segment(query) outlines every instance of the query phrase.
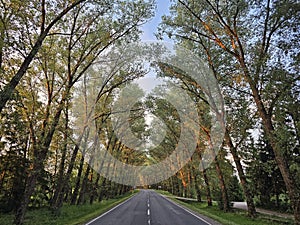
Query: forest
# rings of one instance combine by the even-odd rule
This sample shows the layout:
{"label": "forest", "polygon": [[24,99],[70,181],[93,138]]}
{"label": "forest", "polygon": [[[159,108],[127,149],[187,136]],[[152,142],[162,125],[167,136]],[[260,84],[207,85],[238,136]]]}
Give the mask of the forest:
{"label": "forest", "polygon": [[[23,224],[27,219],[28,211],[44,208],[57,216],[64,206],[90,205],[121,196],[137,188],[161,189],[177,196],[196,199],[211,206],[216,202],[220,211],[232,212],[232,201],[245,201],[248,207],[247,214],[249,218],[257,218],[257,207],[293,214],[294,224],[300,225],[300,88],[299,54],[300,24],[299,18],[300,4],[298,0],[171,0],[168,13],[162,16],[161,21],[155,32],[157,40],[169,40],[176,46],[185,49],[207,67],[209,78],[217,82],[218,91],[222,94],[222,132],[217,151],[214,145],[212,159],[209,165],[203,165],[205,152],[214,140],[214,119],[210,110],[212,100],[203,86],[183,70],[166,62],[156,61],[147,66],[154,68],[156,77],[165,81],[156,87],[145,97],[136,102],[137,96],[144,96],[146,92],[138,86],[138,80],[149,75],[149,71],[140,60],[130,60],[136,55],[155,57],[162,49],[157,45],[150,46],[144,53],[139,49],[129,55],[122,47],[141,42],[142,26],[154,17],[158,0],[0,0],[0,212],[0,217],[13,214],[13,224]],[[194,150],[185,164],[171,175],[152,183],[135,183],[109,179],[118,170],[116,161],[109,160],[108,154],[119,161],[132,167],[156,165],[169,157],[180,144],[182,132],[187,126],[176,104],[182,103],[162,98],[171,82],[177,93],[185,92],[197,111],[197,139],[193,149],[183,143],[183,151]],[[116,116],[123,110],[128,111],[128,118],[116,122]],[[130,171],[122,170],[122,178],[130,176]],[[160,170],[163,178],[170,170]],[[119,49],[116,56],[114,48]]]}

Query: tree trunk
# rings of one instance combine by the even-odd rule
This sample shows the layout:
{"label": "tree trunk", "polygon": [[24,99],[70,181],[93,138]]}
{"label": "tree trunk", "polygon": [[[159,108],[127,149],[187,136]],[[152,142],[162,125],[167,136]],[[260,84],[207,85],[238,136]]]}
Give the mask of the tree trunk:
{"label": "tree trunk", "polygon": [[5,30],[2,26],[2,29],[0,31],[0,71],[2,71],[3,54],[4,45],[5,35]]}
{"label": "tree trunk", "polygon": [[84,160],[84,156],[82,155],[79,168],[78,171],[76,182],[76,184],[72,195],[70,204],[73,205],[75,205],[76,204],[77,198],[79,191],[80,187],[81,175],[83,170]]}
{"label": "tree trunk", "polygon": [[2,171],[0,175],[0,195],[2,190],[2,189],[6,174],[6,168],[7,164],[5,164],[5,167]]}
{"label": "tree trunk", "polygon": [[235,147],[229,134],[229,132],[226,128],[225,134],[225,138],[228,146],[229,146],[231,154],[232,154],[238,173],[240,179],[244,194],[245,195],[248,208],[248,215],[251,217],[256,217],[256,211],[252,195],[249,189],[249,186],[240,161],[240,156],[239,158],[237,150]]}
{"label": "tree trunk", "polygon": [[27,212],[27,207],[30,201],[30,199],[32,195],[34,192],[37,180],[40,175],[40,174],[44,167],[43,166],[43,159],[36,158],[33,163],[32,166],[32,168],[26,181],[26,184],[24,194],[23,193],[22,199],[18,208],[17,208],[15,217],[14,224],[20,225],[23,224],[25,216],[26,210]]}
{"label": "tree trunk", "polygon": [[195,190],[196,188],[197,200],[198,202],[202,202],[201,195],[201,191],[199,186],[198,183],[197,175],[195,175],[194,180]]}
{"label": "tree trunk", "polygon": [[218,161],[216,157],[215,158],[214,163],[215,161],[215,167],[218,175],[220,188],[222,196],[222,200],[223,210],[224,212],[228,212],[230,210],[230,206],[229,202],[227,189],[225,183],[222,170],[221,169]]}
{"label": "tree trunk", "polygon": [[293,209],[295,222],[296,225],[300,225],[300,191],[296,184],[296,182],[292,176],[289,170],[288,164],[280,148],[275,139],[275,135],[272,133],[275,131],[269,131],[268,133],[269,139],[275,155],[275,158],[281,173],[286,186],[291,203],[291,205]]}
{"label": "tree trunk", "polygon": [[104,178],[100,186],[99,194],[98,199],[99,203],[100,202],[103,200],[104,196],[105,189],[106,183],[106,178]]}
{"label": "tree trunk", "polygon": [[171,192],[174,196],[175,191],[174,182],[174,177],[173,175],[170,179],[170,184]]}
{"label": "tree trunk", "polygon": [[203,170],[203,174],[204,180],[206,187],[206,192],[207,204],[208,206],[212,206],[212,199],[211,194],[210,185],[206,172],[206,170]]}
{"label": "tree trunk", "polygon": [[77,205],[84,204],[85,202],[85,197],[87,186],[88,178],[90,171],[91,167],[90,169],[90,165],[88,165],[88,166],[85,173],[82,183],[80,190],[79,197],[77,203]]}
{"label": "tree trunk", "polygon": [[70,194],[68,194],[69,188],[69,183],[72,173],[73,169],[75,165],[77,154],[78,156],[79,147],[83,138],[85,130],[84,128],[83,131],[79,137],[77,143],[74,147],[72,154],[71,159],[69,163],[68,169],[66,174],[62,183],[62,188],[61,193],[58,197],[58,201],[57,199],[58,204],[61,204],[65,197],[65,201],[68,197],[66,196]]}
{"label": "tree trunk", "polygon": [[287,189],[288,193],[290,199],[294,214],[295,222],[296,225],[300,225],[300,191],[296,184],[296,182],[291,175],[286,158],[284,157],[284,153],[280,147],[280,145],[277,140],[274,127],[272,121],[271,114],[267,113],[266,109],[261,98],[259,91],[255,83],[250,76],[248,69],[245,64],[243,58],[238,58],[242,67],[244,71],[245,76],[248,80],[259,115],[262,120],[263,127],[265,131],[270,144],[273,150],[277,164],[279,168],[285,184]]}
{"label": "tree trunk", "polygon": [[207,175],[204,163],[202,159],[201,149],[200,148],[199,143],[197,146],[197,152],[200,159],[200,167],[202,168],[202,172],[204,180],[206,187],[206,192],[207,204],[208,206],[212,206],[212,200],[210,186],[209,180]]}
{"label": "tree trunk", "polygon": [[14,224],[18,225],[23,224],[24,219],[27,208],[28,203],[29,204],[31,194],[29,193],[33,192],[35,185],[36,181],[36,177],[32,176],[28,179],[28,183],[26,187],[26,191],[24,194],[23,199],[21,203],[16,212],[15,218],[14,220]]}
{"label": "tree trunk", "polygon": [[15,219],[15,224],[23,224],[24,219],[27,207],[31,197],[34,192],[37,180],[41,172],[44,168],[44,162],[47,156],[48,151],[55,131],[60,119],[60,116],[64,106],[64,102],[65,102],[69,94],[70,89],[68,88],[64,94],[60,102],[52,123],[49,127],[49,131],[47,133],[45,127],[43,131],[38,146],[35,145],[33,150],[34,154],[33,158],[32,168],[29,172],[28,179],[28,183],[26,183],[24,195],[19,208],[17,209]]}
{"label": "tree trunk", "polygon": [[82,2],[87,1],[85,0],[79,0],[77,1],[76,1],[71,5],[67,7],[52,20],[49,24],[41,33],[37,39],[34,45],[29,53],[25,58],[22,64],[17,72],[12,78],[9,83],[5,85],[4,89],[0,92],[0,113],[4,107],[5,106],[7,101],[11,98],[11,96],[19,82],[26,72],[30,64],[41,47],[44,40],[53,26],[63,17],[71,10]]}
{"label": "tree trunk", "polygon": [[90,204],[93,204],[95,197],[96,196],[98,195],[99,184],[100,176],[100,175],[101,174],[97,173],[97,177],[95,182],[92,188],[93,188],[90,198]]}
{"label": "tree trunk", "polygon": [[69,121],[68,112],[68,101],[67,99],[65,114],[66,118],[65,119],[65,123],[64,140],[64,144],[62,150],[62,155],[58,173],[58,177],[57,181],[56,186],[53,197],[52,197],[50,206],[52,209],[52,210],[56,211],[60,208],[61,208],[63,201],[58,201],[61,199],[62,199],[63,191],[64,183],[64,177],[65,163],[67,150],[68,144],[68,125]]}

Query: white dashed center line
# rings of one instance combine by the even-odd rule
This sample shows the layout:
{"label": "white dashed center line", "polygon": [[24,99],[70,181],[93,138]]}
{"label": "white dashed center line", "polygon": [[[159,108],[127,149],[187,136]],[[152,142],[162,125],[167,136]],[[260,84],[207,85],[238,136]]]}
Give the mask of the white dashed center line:
{"label": "white dashed center line", "polygon": [[150,214],[150,198],[148,195],[147,203],[147,207],[148,207],[147,211],[148,219],[148,225],[151,225]]}

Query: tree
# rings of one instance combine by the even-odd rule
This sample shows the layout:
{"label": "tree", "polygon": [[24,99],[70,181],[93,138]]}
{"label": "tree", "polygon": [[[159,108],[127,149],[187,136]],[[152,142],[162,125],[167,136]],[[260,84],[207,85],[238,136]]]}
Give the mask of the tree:
{"label": "tree", "polygon": [[[9,83],[5,85],[3,90],[0,93],[0,113],[9,99],[10,99],[13,92],[23,76],[26,72],[30,64],[41,47],[44,40],[54,25],[55,25],[67,14],[74,8],[81,3],[86,0],[80,0],[76,1],[69,5],[65,8],[55,17],[51,21],[47,26],[46,21],[46,16],[49,14],[46,14],[46,4],[45,0],[43,0],[41,4],[41,9],[39,13],[40,14],[41,22],[36,26],[40,28],[40,33],[36,39],[34,44],[29,53],[25,57],[23,61],[15,75],[14,74]],[[2,57],[4,45],[4,39],[5,39],[3,34],[8,20],[12,17],[14,12],[13,11],[10,13],[4,13],[2,18],[1,29],[1,43],[0,47],[1,55],[1,63],[2,61]],[[7,12],[10,5],[16,4],[14,2],[10,2],[7,4],[1,1],[3,9]],[[24,7],[23,4],[25,3],[20,1],[20,6]],[[29,26],[33,24],[31,24],[23,24]],[[18,17],[19,15],[13,15]],[[26,20],[21,21],[25,22]]]}
{"label": "tree", "polygon": [[[72,104],[71,99],[73,87],[103,51],[111,45],[135,39],[138,33],[138,26],[152,15],[153,1],[144,2],[122,1],[111,2],[99,1],[76,1],[66,6],[65,1],[39,2],[31,2],[23,5],[21,1],[1,2],[1,6],[5,9],[2,16],[1,29],[5,28],[5,36],[1,35],[1,73],[5,74],[2,81],[4,89],[1,93],[1,111],[14,90],[25,93],[21,98],[28,110],[28,129],[30,133],[30,161],[28,167],[28,175],[22,200],[17,211],[15,223],[20,225],[23,221],[26,209],[41,177],[45,176],[45,163],[54,147],[53,141],[60,126],[61,116],[67,106]],[[3,44],[3,39],[9,41],[11,37],[18,38],[24,42],[14,41]],[[36,12],[41,21],[28,18]],[[62,9],[61,13],[56,17],[56,9]],[[24,25],[19,31],[15,27]],[[4,79],[10,80],[7,85]],[[62,161],[61,174],[64,166]],[[34,102],[30,107],[29,102]],[[23,10],[23,14],[18,11]],[[13,63],[13,67],[8,66]],[[65,136],[65,140],[69,138]]]}
{"label": "tree", "polygon": [[[281,209],[286,202],[280,202],[279,197],[280,194],[285,195],[286,189],[280,172],[275,160],[274,154],[270,145],[265,139],[267,139],[263,133],[257,142],[254,146],[248,146],[253,152],[251,155],[255,160],[248,159],[249,164],[247,168],[247,173],[250,179],[253,186],[253,190],[255,190],[255,194],[258,199],[258,205],[267,208],[274,208]],[[272,204],[271,200],[274,196],[276,201]],[[256,179],[253,178],[256,177]]]}
{"label": "tree", "polygon": [[[271,84],[275,85],[272,79],[274,75],[274,70],[279,63],[285,61],[291,68],[283,67],[285,71],[290,70],[297,71],[293,62],[297,54],[298,43],[291,40],[296,40],[299,35],[299,21],[295,16],[298,5],[296,1],[279,1],[263,0],[258,2],[254,1],[247,4],[243,1],[232,2],[210,1],[206,0],[201,2],[178,0],[172,7],[174,14],[164,18],[163,27],[167,34],[176,37],[180,40],[188,40],[196,50],[203,39],[206,46],[213,46],[217,49],[219,59],[223,59],[224,66],[220,66],[217,62],[213,61],[215,65],[219,65],[215,68],[224,75],[231,71],[234,73],[230,78],[236,84],[239,89],[246,87],[261,119],[261,122],[274,152],[276,161],[283,177],[293,207],[296,224],[300,224],[299,188],[288,166],[288,162],[280,146],[276,132],[277,128],[273,119],[274,112],[272,106],[276,103],[278,99],[277,95],[281,96],[283,87],[288,88],[282,84],[276,85],[276,91],[269,98],[270,92],[266,90],[266,85]],[[293,73],[294,79],[298,79],[296,74]],[[281,50],[284,45],[285,50]]]}
{"label": "tree", "polygon": [[0,168],[1,172],[0,177],[0,211],[5,212],[10,212],[15,211],[20,204],[20,199],[25,187],[24,188],[24,183],[27,174],[26,169],[28,165],[28,161],[29,147],[28,143],[29,139],[29,134],[26,128],[26,112],[23,105],[20,103],[16,105],[12,102],[20,100],[20,95],[15,92],[13,99],[5,110],[2,111],[1,116],[1,130],[0,134],[1,140],[0,144],[1,148],[0,153]]}

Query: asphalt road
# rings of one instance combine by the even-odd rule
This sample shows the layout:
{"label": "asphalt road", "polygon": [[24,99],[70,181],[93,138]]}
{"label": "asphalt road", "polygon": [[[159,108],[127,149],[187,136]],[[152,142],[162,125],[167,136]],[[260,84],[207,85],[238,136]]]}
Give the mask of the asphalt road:
{"label": "asphalt road", "polygon": [[86,225],[210,225],[212,224],[206,221],[198,215],[188,211],[180,206],[151,190],[141,190],[138,194],[126,201],[122,203],[106,213],[91,221]]}

